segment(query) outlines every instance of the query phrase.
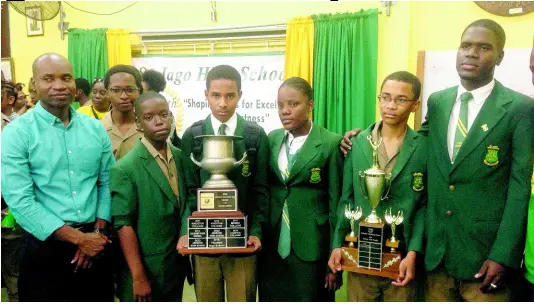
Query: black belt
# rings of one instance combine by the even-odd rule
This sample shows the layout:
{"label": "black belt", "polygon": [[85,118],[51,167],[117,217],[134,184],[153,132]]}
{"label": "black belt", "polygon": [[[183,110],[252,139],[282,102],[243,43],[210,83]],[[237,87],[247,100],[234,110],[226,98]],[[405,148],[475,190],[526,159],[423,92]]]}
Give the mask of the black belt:
{"label": "black belt", "polygon": [[90,222],[92,223],[75,223],[69,224],[69,226],[80,231],[85,233],[94,231],[94,228],[95,222]]}

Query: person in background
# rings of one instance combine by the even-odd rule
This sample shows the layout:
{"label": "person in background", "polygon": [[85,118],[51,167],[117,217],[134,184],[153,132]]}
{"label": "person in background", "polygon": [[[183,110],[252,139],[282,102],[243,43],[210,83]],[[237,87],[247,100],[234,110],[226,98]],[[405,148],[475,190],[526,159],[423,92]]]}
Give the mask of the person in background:
{"label": "person in background", "polygon": [[[13,109],[16,99],[16,95],[14,85],[11,81],[2,81],[1,102],[2,124],[1,126],[2,130],[9,123],[13,120]],[[19,116],[16,114],[15,118]]]}
{"label": "person in background", "polygon": [[36,105],[38,101],[36,92],[35,87],[35,86],[33,83],[33,77],[31,77],[28,84],[28,90],[30,98],[31,103],[35,106]]}
{"label": "person in background", "polygon": [[126,262],[120,271],[118,289],[118,295],[121,301],[138,301],[181,302],[185,277],[191,272],[189,258],[179,254],[175,249],[179,236],[187,232],[187,218],[182,221],[187,205],[187,197],[182,166],[182,154],[180,150],[167,143],[172,121],[168,104],[163,96],[155,92],[149,92],[141,95],[135,102],[136,121],[144,133],[144,137],[138,141],[131,151],[117,162],[110,172],[110,185],[112,196],[112,214]]}
{"label": "person in background", "polygon": [[15,219],[25,231],[18,284],[20,300],[33,302],[48,301],[58,302],[69,301],[113,301],[113,277],[107,275],[106,271],[111,266],[106,254],[101,255],[109,241],[106,235],[107,223],[111,221],[111,199],[109,189],[109,169],[114,163],[109,137],[100,122],[78,113],[70,106],[76,90],[71,64],[64,56],[49,52],[38,57],[32,65],[34,83],[39,102],[35,109],[6,126],[2,133],[1,165],[2,194]]}
{"label": "person in background", "polygon": [[107,131],[112,143],[113,153],[117,161],[132,149],[136,142],[143,137],[143,133],[139,126],[135,124],[134,102],[143,91],[141,74],[136,68],[130,65],[116,65],[108,70],[104,78],[104,84],[111,102],[112,108],[101,120],[102,123]]}
{"label": "person in background", "polygon": [[110,110],[110,101],[107,90],[104,85],[104,78],[96,78],[93,83],[91,91],[92,93],[92,100],[91,104],[86,103],[86,104],[78,109],[78,112],[95,118],[99,120],[103,118]]}
{"label": "person in background", "polygon": [[14,105],[13,111],[19,116],[25,113],[30,109],[34,107],[34,104],[30,101],[28,101],[28,95],[25,94],[23,90],[24,86],[24,84],[20,83],[16,83],[15,86],[15,90],[17,94],[17,99]]}
{"label": "person in background", "polygon": [[[14,219],[13,215],[9,210],[2,195],[1,200],[2,204],[1,209],[2,218],[1,227],[1,271],[2,279],[6,286],[8,299],[11,302],[19,302],[17,283],[18,285],[18,281],[21,247],[23,236],[23,231]],[[13,90],[13,85],[2,80],[2,106],[8,94],[5,90]],[[11,121],[2,113],[2,130]]]}
{"label": "person in background", "polygon": [[76,80],[75,78],[76,87],[75,102],[73,103],[73,107],[77,110],[81,107],[85,105],[89,100],[89,96],[91,91],[91,87],[90,84],[87,79],[83,78],[77,78]]}
{"label": "person in background", "polygon": [[327,302],[334,301],[334,293],[341,285],[341,274],[334,275],[328,267],[328,260],[332,247],[331,242],[336,224],[337,205],[341,195],[343,160],[337,146],[342,137],[312,123],[309,115],[313,110],[313,90],[307,81],[298,77],[293,77],[284,81],[278,91],[278,112],[283,128],[272,131],[269,135],[270,155],[269,165],[270,205],[264,236],[264,250],[261,254],[260,268],[259,301],[276,302],[284,301]]}
{"label": "person in background", "polygon": [[[142,74],[143,80],[142,84],[144,92],[152,91],[156,92],[160,94],[165,97],[169,104],[172,104],[172,99],[169,95],[164,92],[167,83],[163,74],[155,70],[151,69],[146,71]],[[174,116],[171,110],[171,115],[173,115],[173,120],[172,129],[170,135],[170,139],[172,143],[175,147],[181,148],[181,141],[180,137],[176,134],[176,125],[174,120]]]}

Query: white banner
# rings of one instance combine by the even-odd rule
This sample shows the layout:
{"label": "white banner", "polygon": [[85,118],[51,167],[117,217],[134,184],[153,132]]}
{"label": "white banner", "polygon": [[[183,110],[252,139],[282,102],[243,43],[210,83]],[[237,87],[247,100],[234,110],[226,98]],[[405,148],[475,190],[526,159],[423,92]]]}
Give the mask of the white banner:
{"label": "white banner", "polygon": [[283,81],[284,55],[261,55],[217,56],[169,57],[151,57],[133,58],[133,65],[139,69],[142,74],[145,70],[153,69],[163,73],[167,83],[165,91],[171,98],[170,105],[176,120],[177,132],[180,137],[187,128],[196,121],[206,118],[211,112],[204,94],[206,87],[206,79],[209,69],[222,64],[231,65],[240,72],[242,79],[242,98],[238,103],[236,112],[241,115],[247,120],[257,122],[268,133],[272,130],[282,127],[277,110],[277,91]]}

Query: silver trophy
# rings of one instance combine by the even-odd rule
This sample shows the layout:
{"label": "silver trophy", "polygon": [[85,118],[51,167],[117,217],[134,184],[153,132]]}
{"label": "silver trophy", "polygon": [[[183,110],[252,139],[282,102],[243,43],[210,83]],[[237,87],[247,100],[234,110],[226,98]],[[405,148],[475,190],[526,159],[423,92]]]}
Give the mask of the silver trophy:
{"label": "silver trophy", "polygon": [[195,158],[192,152],[190,156],[191,160],[198,166],[207,171],[211,174],[210,178],[205,182],[202,188],[235,188],[234,183],[228,178],[226,174],[231,171],[234,167],[238,166],[244,162],[247,156],[246,152],[243,153],[243,157],[238,161],[235,160],[233,156],[234,153],[233,148],[234,140],[241,140],[242,136],[212,135],[204,135],[195,137],[195,140],[203,140],[203,158],[199,163]]}

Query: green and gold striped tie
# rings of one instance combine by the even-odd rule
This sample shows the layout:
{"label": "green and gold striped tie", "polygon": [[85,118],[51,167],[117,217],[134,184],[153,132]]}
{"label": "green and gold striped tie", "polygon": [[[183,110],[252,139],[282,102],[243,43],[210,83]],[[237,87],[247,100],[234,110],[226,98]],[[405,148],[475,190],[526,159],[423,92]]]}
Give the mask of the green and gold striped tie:
{"label": "green and gold striped tie", "polygon": [[460,114],[459,114],[454,141],[453,153],[452,162],[454,162],[462,145],[466,138],[468,133],[468,102],[473,99],[472,92],[465,92],[460,95],[461,103]]}
{"label": "green and gold striped tie", "polygon": [[218,130],[218,135],[226,135],[226,131],[227,125],[225,124],[221,124]]}
{"label": "green and gold striped tie", "polygon": [[[285,201],[283,206],[282,215],[281,230],[279,239],[278,250],[279,255],[284,259],[288,257],[290,253],[291,249],[290,223],[287,201]],[[284,174],[284,179],[288,178],[292,167],[295,162],[297,153],[293,154],[289,154],[290,146],[288,140],[288,136],[286,135],[285,141],[287,160],[288,161],[287,170]]]}

